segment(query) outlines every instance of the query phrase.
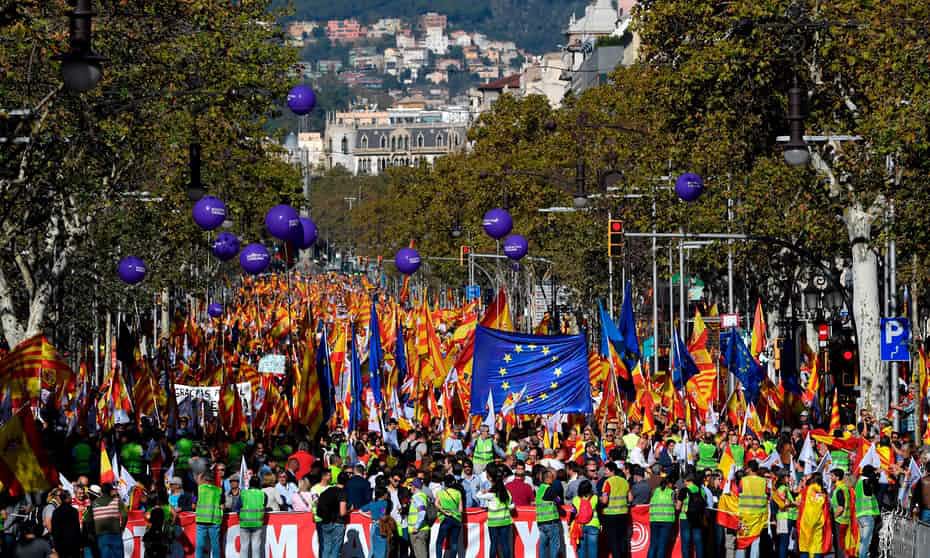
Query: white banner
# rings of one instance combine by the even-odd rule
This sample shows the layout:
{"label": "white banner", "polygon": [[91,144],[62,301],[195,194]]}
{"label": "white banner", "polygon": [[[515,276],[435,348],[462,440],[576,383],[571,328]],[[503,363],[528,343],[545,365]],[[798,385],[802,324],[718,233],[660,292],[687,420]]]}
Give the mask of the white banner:
{"label": "white banner", "polygon": [[[212,416],[217,416],[220,396],[221,386],[191,386],[176,384],[174,387],[179,408],[185,398],[190,398],[192,402],[199,399],[204,401]],[[243,382],[235,384],[242,404],[244,414],[247,416],[252,416],[252,409],[251,386],[250,382]]]}

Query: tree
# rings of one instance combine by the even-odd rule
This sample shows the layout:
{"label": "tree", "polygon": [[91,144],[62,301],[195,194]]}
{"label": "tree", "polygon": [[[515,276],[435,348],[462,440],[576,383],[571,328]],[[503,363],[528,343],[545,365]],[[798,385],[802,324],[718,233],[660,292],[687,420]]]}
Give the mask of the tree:
{"label": "tree", "polygon": [[[6,343],[11,346],[59,321],[88,318],[91,302],[100,315],[109,310],[129,310],[139,301],[151,301],[153,293],[163,288],[189,286],[195,276],[203,283],[218,267],[210,261],[208,237],[195,228],[186,196],[188,143],[199,142],[203,150],[203,176],[209,192],[226,200],[234,230],[246,241],[262,239],[262,216],[267,207],[299,192],[297,172],[283,162],[278,148],[264,140],[263,126],[288,89],[287,73],[296,60],[296,52],[284,46],[266,1],[177,0],[133,1],[105,4],[95,19],[95,50],[106,56],[103,79],[95,90],[81,94],[68,93],[60,87],[59,64],[51,58],[66,45],[66,1],[28,0],[20,3],[3,24],[4,41],[0,42],[0,95],[6,108],[31,108],[35,116],[20,133],[30,139],[25,149],[0,154],[0,206],[0,322]],[[150,274],[142,288],[127,289],[114,279],[117,259],[132,252],[147,260]],[[76,323],[78,340],[88,341],[93,322]]]}

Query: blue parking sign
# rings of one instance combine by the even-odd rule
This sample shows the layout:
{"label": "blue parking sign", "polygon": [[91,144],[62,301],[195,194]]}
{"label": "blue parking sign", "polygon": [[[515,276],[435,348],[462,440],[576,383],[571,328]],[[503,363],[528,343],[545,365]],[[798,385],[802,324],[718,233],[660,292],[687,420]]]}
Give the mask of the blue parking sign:
{"label": "blue parking sign", "polygon": [[481,297],[481,289],[479,285],[466,285],[466,300],[470,301]]}
{"label": "blue parking sign", "polygon": [[909,320],[903,317],[881,318],[881,360],[886,362],[897,361],[909,361],[910,357],[908,344],[910,340],[910,333]]}

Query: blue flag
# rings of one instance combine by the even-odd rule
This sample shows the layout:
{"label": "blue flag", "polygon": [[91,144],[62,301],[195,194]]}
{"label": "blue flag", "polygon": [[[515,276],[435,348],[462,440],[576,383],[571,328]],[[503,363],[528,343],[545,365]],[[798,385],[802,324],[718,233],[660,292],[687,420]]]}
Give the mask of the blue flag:
{"label": "blue flag", "polygon": [[783,341],[781,347],[781,367],[780,371],[781,381],[784,387],[785,392],[800,395],[804,392],[800,382],[800,378],[796,363],[796,353],[795,340],[790,337],[786,337]]}
{"label": "blue flag", "polygon": [[514,408],[515,414],[592,413],[592,405],[585,335],[559,336],[543,336],[501,331],[478,325],[475,336],[471,399],[472,414],[483,414],[489,393],[493,392],[495,411],[518,398]]}
{"label": "blue flag", "polygon": [[625,350],[621,355],[628,369],[632,371],[640,359],[641,355],[632,303],[631,283],[627,281],[624,288],[624,293],[620,316],[619,331],[622,336]]}
{"label": "blue flag", "polygon": [[357,340],[354,323],[352,326],[351,339],[350,374],[351,372],[351,400],[349,416],[349,431],[355,431],[362,419],[362,403],[363,391],[361,369],[359,354],[357,348]]}
{"label": "blue flag", "polygon": [[[407,365],[405,353],[405,343],[402,323],[398,319],[396,323],[397,336],[395,347],[395,365],[397,372],[398,383],[402,383],[407,375]],[[389,386],[389,389],[396,389],[397,386]]]}
{"label": "blue flag", "polygon": [[598,304],[601,328],[600,355],[607,359],[611,358],[608,344],[612,344],[618,355],[623,355],[625,351],[624,339],[613,320],[604,308],[599,299]]}
{"label": "blue flag", "polygon": [[728,368],[739,380],[743,386],[746,396],[747,402],[756,404],[760,393],[760,385],[765,376],[762,366],[753,358],[746,345],[738,333],[736,328],[732,328],[726,338],[725,347],[721,347]]}
{"label": "blue flag", "polygon": [[321,404],[323,411],[323,424],[327,423],[335,411],[335,389],[332,380],[331,362],[327,342],[326,326],[322,323],[321,328],[321,337],[317,347],[316,356],[316,368],[319,379]]}
{"label": "blue flag", "polygon": [[673,344],[673,383],[676,389],[683,390],[688,380],[699,373],[697,366],[680,336],[678,331],[675,330]]}
{"label": "blue flag", "polygon": [[369,359],[368,359],[370,379],[370,386],[373,394],[374,400],[377,405],[381,405],[382,401],[381,384],[381,365],[383,358],[383,353],[380,336],[380,327],[376,308],[375,299],[372,299],[369,328]]}

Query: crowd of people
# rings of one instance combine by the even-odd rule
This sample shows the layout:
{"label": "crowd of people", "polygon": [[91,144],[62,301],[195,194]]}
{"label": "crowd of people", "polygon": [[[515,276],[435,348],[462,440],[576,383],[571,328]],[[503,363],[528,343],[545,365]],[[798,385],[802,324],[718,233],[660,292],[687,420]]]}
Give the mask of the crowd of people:
{"label": "crowd of people", "polygon": [[[437,530],[436,558],[463,556],[465,525],[476,511],[486,514],[488,556],[512,558],[515,545],[513,524],[515,508],[533,509],[539,534],[538,555],[548,558],[564,557],[569,544],[579,557],[630,556],[634,506],[648,506],[649,535],[648,558],[665,558],[679,539],[683,556],[700,558],[716,556],[875,556],[881,512],[896,509],[930,521],[930,477],[927,460],[909,435],[899,436],[863,412],[863,421],[811,444],[809,424],[760,437],[725,422],[690,437],[682,424],[661,425],[646,435],[640,425],[565,423],[560,444],[553,444],[541,422],[528,421],[492,434],[488,424],[462,430],[433,427],[404,431],[391,419],[382,432],[347,433],[338,428],[314,439],[303,438],[298,431],[270,437],[240,435],[234,440],[206,436],[186,424],[169,435],[148,425],[123,428],[107,445],[138,484],[127,491],[112,483],[99,484],[100,440],[75,433],[57,454],[63,483],[44,495],[3,496],[3,557],[28,558],[43,556],[108,558],[123,555],[123,530],[130,512],[143,512],[148,527],[143,540],[147,556],[220,556],[224,514],[238,513],[241,556],[265,556],[265,526],[270,513],[291,511],[312,514],[321,558],[340,556],[350,515],[358,511],[371,517],[369,557],[431,558],[430,531]],[[867,463],[850,441],[889,448],[890,462]],[[184,539],[178,517],[187,511],[195,514],[196,540]]]}

